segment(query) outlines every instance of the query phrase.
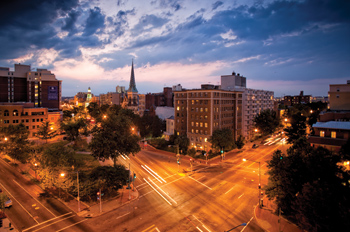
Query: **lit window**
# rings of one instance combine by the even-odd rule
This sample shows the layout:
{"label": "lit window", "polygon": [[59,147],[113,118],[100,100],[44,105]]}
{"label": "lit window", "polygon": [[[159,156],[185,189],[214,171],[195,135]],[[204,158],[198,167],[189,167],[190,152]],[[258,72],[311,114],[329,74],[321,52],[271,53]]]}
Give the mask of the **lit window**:
{"label": "lit window", "polygon": [[331,138],[336,138],[336,133],[337,132],[333,131],[331,133]]}
{"label": "lit window", "polygon": [[325,131],[320,131],[320,137],[324,137],[325,135]]}
{"label": "lit window", "polygon": [[177,108],[177,111],[181,110],[180,109],[179,105]]}

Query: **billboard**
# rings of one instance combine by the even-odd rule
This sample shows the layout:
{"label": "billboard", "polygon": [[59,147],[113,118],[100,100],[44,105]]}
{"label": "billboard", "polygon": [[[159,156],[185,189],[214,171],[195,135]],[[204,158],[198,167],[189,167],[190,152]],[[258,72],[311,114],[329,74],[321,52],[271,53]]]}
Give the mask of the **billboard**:
{"label": "billboard", "polygon": [[58,100],[58,86],[48,86],[48,100]]}

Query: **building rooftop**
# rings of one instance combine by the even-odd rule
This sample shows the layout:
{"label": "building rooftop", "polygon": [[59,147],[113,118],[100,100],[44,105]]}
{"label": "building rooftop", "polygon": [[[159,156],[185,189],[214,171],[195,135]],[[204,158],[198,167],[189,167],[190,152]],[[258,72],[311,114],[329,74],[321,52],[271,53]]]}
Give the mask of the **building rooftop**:
{"label": "building rooftop", "polygon": [[346,121],[329,121],[327,122],[318,122],[313,125],[314,128],[322,128],[337,129],[350,130],[350,122]]}

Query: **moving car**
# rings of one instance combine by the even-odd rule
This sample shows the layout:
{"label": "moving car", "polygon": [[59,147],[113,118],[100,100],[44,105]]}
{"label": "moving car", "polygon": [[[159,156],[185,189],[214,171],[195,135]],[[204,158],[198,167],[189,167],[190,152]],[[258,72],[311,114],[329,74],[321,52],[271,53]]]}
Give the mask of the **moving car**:
{"label": "moving car", "polygon": [[9,197],[5,203],[5,208],[8,208],[12,206],[12,201]]}

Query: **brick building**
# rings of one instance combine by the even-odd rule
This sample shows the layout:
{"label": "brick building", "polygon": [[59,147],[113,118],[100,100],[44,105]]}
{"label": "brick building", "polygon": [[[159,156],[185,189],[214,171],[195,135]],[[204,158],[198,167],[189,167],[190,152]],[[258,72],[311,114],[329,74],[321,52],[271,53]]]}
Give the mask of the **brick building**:
{"label": "brick building", "polygon": [[21,102],[30,102],[34,103],[34,107],[45,107],[50,109],[57,110],[61,109],[61,81],[56,79],[55,75],[46,69],[38,69],[33,72],[30,65],[15,64],[14,71],[11,71],[10,68],[0,67],[0,102],[6,102],[10,103]]}

